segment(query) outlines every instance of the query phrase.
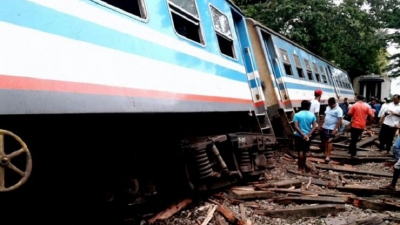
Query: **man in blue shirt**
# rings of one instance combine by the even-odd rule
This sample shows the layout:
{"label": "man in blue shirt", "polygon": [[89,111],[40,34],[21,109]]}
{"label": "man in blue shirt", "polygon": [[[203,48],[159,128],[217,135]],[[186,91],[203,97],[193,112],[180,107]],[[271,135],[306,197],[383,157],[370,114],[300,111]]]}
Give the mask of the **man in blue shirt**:
{"label": "man in blue shirt", "polygon": [[294,133],[294,146],[296,151],[298,151],[298,169],[301,173],[305,171],[306,163],[306,154],[310,147],[311,142],[310,138],[317,127],[317,120],[314,114],[309,111],[311,106],[311,102],[304,99],[301,103],[301,111],[295,114],[294,119],[295,132]]}
{"label": "man in blue shirt", "polygon": [[342,122],[343,112],[341,108],[337,104],[335,98],[332,97],[328,99],[328,106],[326,109],[325,114],[322,120],[323,121],[322,132],[320,132],[322,145],[325,150],[325,154],[326,158],[325,161],[329,162],[332,148],[332,144],[333,138],[337,133],[339,128],[340,128]]}
{"label": "man in blue shirt", "polygon": [[346,116],[349,108],[349,105],[348,98],[344,98],[344,99],[343,103],[340,103],[339,105],[343,112],[343,115]]}

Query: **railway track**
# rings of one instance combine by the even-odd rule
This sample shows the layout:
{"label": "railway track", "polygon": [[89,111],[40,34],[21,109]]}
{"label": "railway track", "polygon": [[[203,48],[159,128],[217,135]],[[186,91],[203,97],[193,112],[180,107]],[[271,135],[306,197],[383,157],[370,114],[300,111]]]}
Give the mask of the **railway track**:
{"label": "railway track", "polygon": [[[347,152],[341,145],[346,145],[347,140],[345,135],[336,140],[336,143],[342,142],[332,152],[333,160],[326,164],[317,143],[313,143],[313,148],[309,155],[308,165],[312,172],[305,174],[296,173],[296,155],[291,155],[291,149],[283,146],[271,157],[277,161],[256,180],[240,182],[234,185],[200,195],[189,196],[176,201],[164,208],[144,216],[140,221],[144,224],[214,224],[275,224],[279,223],[296,224],[357,224],[367,220],[372,221],[376,224],[397,224],[400,219],[400,194],[396,191],[390,191],[380,190],[378,187],[391,181],[391,167],[393,160],[390,156],[385,159],[377,149],[373,140],[377,131],[365,133],[362,141],[361,154],[354,160],[345,160],[343,156]],[[125,224],[133,224],[133,220],[126,219]],[[376,161],[370,160],[376,157]],[[313,212],[317,209],[318,213]]]}

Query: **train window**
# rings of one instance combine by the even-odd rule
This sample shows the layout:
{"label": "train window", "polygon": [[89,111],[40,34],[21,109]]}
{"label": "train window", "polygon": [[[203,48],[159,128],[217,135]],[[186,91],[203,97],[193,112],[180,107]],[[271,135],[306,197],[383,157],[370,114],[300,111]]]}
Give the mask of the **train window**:
{"label": "train window", "polygon": [[296,68],[299,78],[305,78],[304,72],[302,67],[301,64],[299,56],[298,56],[294,54],[295,55],[293,55],[296,66]]}
{"label": "train window", "polygon": [[168,4],[172,19],[173,23],[173,26],[175,30],[179,35],[196,42],[202,44],[204,44],[200,23],[200,19],[197,8],[195,0],[168,0]]}
{"label": "train window", "polygon": [[304,60],[305,62],[306,67],[307,71],[307,73],[309,80],[315,80],[313,79],[312,70],[308,60]]}
{"label": "train window", "polygon": [[211,5],[210,6],[210,7],[215,34],[216,34],[219,46],[221,53],[230,57],[235,58],[236,58],[235,50],[234,45],[233,38],[231,30],[227,16]]}
{"label": "train window", "polygon": [[130,15],[133,15],[140,18],[145,19],[147,18],[147,15],[144,2],[143,0],[134,0],[130,1],[122,0],[92,0],[95,2],[113,9],[119,12],[122,10],[122,13]]}
{"label": "train window", "polygon": [[313,68],[316,76],[317,82],[321,82],[321,78],[319,73],[317,65],[314,63],[313,64]]}
{"label": "train window", "polygon": [[287,50],[281,49],[279,49],[282,60],[286,75],[294,76],[291,65],[290,60],[286,51]]}
{"label": "train window", "polygon": [[327,77],[324,70],[322,66],[320,66],[320,70],[322,75],[322,79],[324,83],[328,83]]}

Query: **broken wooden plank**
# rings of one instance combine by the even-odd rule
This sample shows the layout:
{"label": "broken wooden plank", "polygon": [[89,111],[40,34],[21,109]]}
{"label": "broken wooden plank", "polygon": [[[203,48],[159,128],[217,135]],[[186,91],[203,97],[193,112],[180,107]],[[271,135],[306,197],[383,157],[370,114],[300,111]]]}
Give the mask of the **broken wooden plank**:
{"label": "broken wooden plank", "polygon": [[[311,162],[322,163],[322,164],[326,164],[328,163],[324,160],[326,159],[321,158],[307,157],[307,160]],[[329,161],[329,164],[333,164],[338,165],[340,164],[340,162],[332,161],[333,160]]]}
{"label": "broken wooden plank", "polygon": [[246,210],[243,204],[241,204],[240,203],[239,208],[241,214],[241,218],[243,221],[247,221],[246,214]]}
{"label": "broken wooden plank", "polygon": [[356,146],[359,147],[363,147],[365,145],[369,144],[373,142],[380,137],[376,135],[373,136],[369,137],[368,137],[358,142]]}
{"label": "broken wooden plank", "polygon": [[246,199],[257,199],[261,198],[266,199],[274,197],[276,195],[274,192],[264,191],[246,191],[236,190],[232,190],[231,189],[230,194],[232,197],[233,198],[241,200]]}
{"label": "broken wooden plank", "polygon": [[398,211],[400,210],[400,206],[398,205],[387,202],[378,202],[365,199],[357,197],[347,197],[346,202],[349,203],[353,204],[355,206],[360,208],[367,209],[375,210],[380,212],[387,211]]}
{"label": "broken wooden plank", "polygon": [[320,192],[310,191],[294,190],[286,189],[273,188],[267,190],[272,191],[278,193],[283,193],[288,194],[293,193],[291,194],[308,195],[314,195],[330,197],[338,197],[355,196],[351,193],[337,192]]}
{"label": "broken wooden plank", "polygon": [[272,183],[255,184],[254,186],[258,188],[276,187],[287,188],[292,187],[290,186],[300,187],[302,183],[300,180],[296,179],[293,179],[289,180],[285,180]]}
{"label": "broken wooden plank", "polygon": [[152,224],[157,220],[161,220],[166,219],[173,215],[177,212],[184,208],[190,204],[192,203],[192,199],[187,198],[175,205],[170,206],[169,208],[159,213],[153,217],[148,221],[151,225]]}
{"label": "broken wooden plank", "polygon": [[342,176],[349,179],[364,180],[381,179],[378,177],[371,176],[365,175],[349,174],[343,174]]}
{"label": "broken wooden plank", "polygon": [[[311,184],[315,184],[314,185],[327,187],[328,186],[335,186],[336,184],[335,182],[331,181],[324,181],[319,179],[313,178],[311,178]],[[309,179],[304,178],[300,178],[301,181],[305,183],[308,183],[309,181]]]}
{"label": "broken wooden plank", "polygon": [[345,206],[341,205],[327,204],[323,205],[309,206],[297,207],[292,209],[274,210],[255,210],[254,213],[260,215],[271,217],[283,217],[285,218],[290,217],[294,218],[313,217],[324,217],[328,215],[328,214],[332,215],[336,215],[340,213],[341,212],[345,211]]}
{"label": "broken wooden plank", "polygon": [[322,179],[330,180],[332,178],[328,177],[324,177],[308,173],[302,173],[298,171],[292,170],[287,169],[287,172],[290,173],[306,177],[311,177],[315,178]]}
{"label": "broken wooden plank", "polygon": [[347,185],[343,187],[338,186],[334,187],[327,187],[331,189],[336,189],[336,190],[348,192],[356,194],[359,196],[363,196],[380,195],[391,195],[397,197],[399,197],[400,195],[400,190],[391,190],[381,189],[377,187],[369,187],[354,185]]}
{"label": "broken wooden plank", "polygon": [[215,217],[215,224],[218,225],[228,225],[228,224],[225,219],[225,218],[220,215],[221,214],[216,214]]}
{"label": "broken wooden plank", "polygon": [[239,218],[230,210],[226,207],[220,204],[217,209],[217,211],[227,219],[231,224],[238,225],[245,225],[245,222]]}
{"label": "broken wooden plank", "polygon": [[377,216],[372,216],[374,217],[370,217],[362,219],[356,220],[355,222],[344,224],[347,225],[381,225],[385,224],[385,223],[382,218],[381,218]]}
{"label": "broken wooden plank", "polygon": [[245,202],[244,201],[243,206],[253,208],[260,208],[260,205],[256,202]]}
{"label": "broken wooden plank", "polygon": [[201,225],[207,225],[212,218],[213,218],[214,213],[216,210],[218,206],[219,205],[213,205],[208,212],[206,217]]}
{"label": "broken wooden plank", "polygon": [[346,199],[343,197],[319,197],[321,196],[313,197],[307,196],[304,196],[300,197],[288,197],[276,198],[272,201],[275,203],[286,205],[293,203],[299,204],[308,203],[310,204],[315,203],[324,204],[322,203],[331,204],[344,204],[346,203]]}
{"label": "broken wooden plank", "polygon": [[357,170],[355,169],[349,169],[342,166],[328,165],[322,165],[318,164],[314,166],[319,169],[329,170],[343,172],[359,174],[369,175],[383,177],[392,177],[392,174],[382,173],[373,172]]}

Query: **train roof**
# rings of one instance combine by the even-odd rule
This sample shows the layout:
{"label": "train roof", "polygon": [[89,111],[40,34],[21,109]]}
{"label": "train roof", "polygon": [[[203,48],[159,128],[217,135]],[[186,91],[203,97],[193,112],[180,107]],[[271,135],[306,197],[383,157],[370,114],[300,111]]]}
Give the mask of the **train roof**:
{"label": "train roof", "polygon": [[310,54],[338,69],[342,70],[344,72],[348,75],[347,71],[346,71],[343,69],[321,57],[317,55],[309,50],[305,48],[293,41],[284,36],[285,35],[280,34],[269,28],[252,18],[248,18],[246,19],[252,20],[255,25],[261,28],[274,35],[279,37],[292,44],[300,48]]}

